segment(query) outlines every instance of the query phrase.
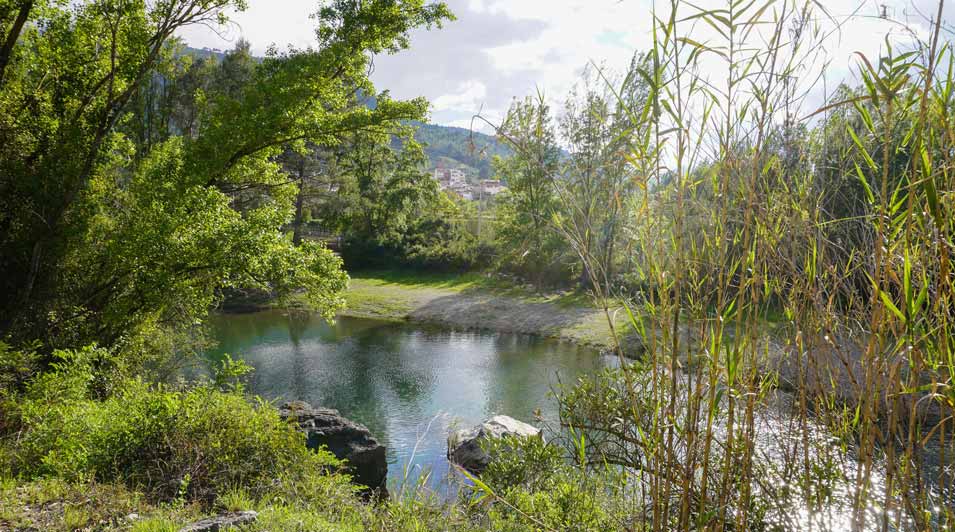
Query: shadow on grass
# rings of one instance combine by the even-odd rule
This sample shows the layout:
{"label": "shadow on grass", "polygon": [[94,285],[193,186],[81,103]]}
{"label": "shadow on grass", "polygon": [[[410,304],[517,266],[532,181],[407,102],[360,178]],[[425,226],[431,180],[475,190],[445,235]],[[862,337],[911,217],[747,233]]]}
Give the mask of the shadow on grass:
{"label": "shadow on grass", "polygon": [[412,269],[376,269],[349,271],[351,278],[370,286],[391,286],[409,288],[425,288],[450,290],[467,295],[487,294],[520,299],[526,302],[551,303],[563,308],[583,307],[593,309],[593,301],[588,293],[578,290],[572,291],[568,290],[552,293],[540,293],[528,285],[522,285],[480,272],[457,273],[453,272],[434,272]]}

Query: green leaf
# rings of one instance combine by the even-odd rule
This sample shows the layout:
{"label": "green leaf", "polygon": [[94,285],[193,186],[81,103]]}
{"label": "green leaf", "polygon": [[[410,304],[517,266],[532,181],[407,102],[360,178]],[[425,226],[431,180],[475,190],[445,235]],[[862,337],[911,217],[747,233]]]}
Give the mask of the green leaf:
{"label": "green leaf", "polygon": [[870,169],[874,171],[878,169],[878,166],[872,158],[865,147],[865,146],[859,138],[851,126],[847,125],[846,128],[856,146],[857,146],[860,152]]}
{"label": "green leaf", "polygon": [[906,319],[904,315],[895,304],[892,300],[889,294],[879,288],[877,284],[872,279],[874,289],[875,289],[885,307],[889,309],[892,313],[904,323]]}
{"label": "green leaf", "polygon": [[478,478],[477,476],[473,475],[463,468],[459,466],[455,466],[457,470],[461,473],[477,487],[479,491],[480,491],[491,497],[496,497],[496,495],[492,489],[485,483]]}
{"label": "green leaf", "polygon": [[932,166],[926,148],[922,145],[921,154],[922,167],[923,175],[922,184],[928,206],[937,226],[944,227],[945,223],[942,213],[937,190],[935,184],[934,177],[931,170]]}
{"label": "green leaf", "polygon": [[875,204],[875,198],[872,190],[868,183],[862,170],[858,163],[854,163],[859,180],[865,190],[866,196],[870,204]]}

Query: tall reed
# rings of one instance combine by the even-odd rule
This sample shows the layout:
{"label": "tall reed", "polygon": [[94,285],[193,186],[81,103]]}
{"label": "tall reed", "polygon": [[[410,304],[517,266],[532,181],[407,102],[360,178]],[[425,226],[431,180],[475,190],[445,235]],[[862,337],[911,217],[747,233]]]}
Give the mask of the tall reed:
{"label": "tall reed", "polygon": [[[641,192],[630,196],[629,246],[644,290],[619,290],[609,274],[614,265],[589,252],[583,227],[557,220],[556,227],[580,255],[597,299],[613,328],[615,311],[625,310],[645,343],[645,364],[631,365],[618,341],[621,368],[614,379],[582,382],[561,396],[563,423],[599,434],[587,451],[592,462],[626,465],[639,494],[631,520],[642,529],[925,530],[953,527],[952,450],[955,363],[953,250],[955,127],[953,121],[955,54],[940,32],[941,1],[927,43],[916,37],[901,43],[887,39],[881,58],[857,55],[860,89],[840,89],[838,98],[812,110],[806,98],[822,74],[829,13],[817,2],[796,0],[730,1],[717,10],[673,0],[653,13],[653,46],[639,73],[649,88],[646,101],[628,108],[631,129],[626,149]],[[574,211],[568,195],[560,195],[568,210]]]}
{"label": "tall reed", "polygon": [[[562,424],[591,434],[585,455],[592,464],[624,466],[635,488],[634,514],[621,519],[621,528],[656,530],[947,530],[955,526],[953,440],[955,405],[955,280],[950,263],[955,246],[955,52],[940,32],[943,0],[923,33],[908,29],[905,39],[887,37],[880,58],[856,54],[858,89],[845,85],[821,106],[809,99],[825,76],[826,43],[835,21],[820,3],[809,0],[731,0],[717,10],[672,0],[653,11],[653,46],[637,72],[647,86],[646,99],[635,104],[619,97],[630,124],[624,149],[639,192],[629,195],[628,250],[640,281],[622,289],[611,274],[616,267],[586,245],[592,228],[574,222],[579,207],[559,175],[552,180],[567,216],[555,216],[554,227],[577,252],[614,333],[621,364],[616,373],[582,380],[560,395]],[[614,315],[626,311],[645,348],[641,365],[628,361]]]}

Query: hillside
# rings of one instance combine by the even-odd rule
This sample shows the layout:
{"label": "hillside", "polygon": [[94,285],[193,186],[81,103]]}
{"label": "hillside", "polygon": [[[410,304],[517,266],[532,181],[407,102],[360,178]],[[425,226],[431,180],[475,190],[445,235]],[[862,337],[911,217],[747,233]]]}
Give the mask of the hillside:
{"label": "hillside", "polygon": [[443,166],[461,167],[470,174],[484,178],[492,177],[491,162],[494,156],[506,157],[513,154],[512,150],[492,136],[462,128],[432,124],[416,124],[418,128],[415,138],[425,145],[425,151],[429,158],[432,168]]}
{"label": "hillside", "polygon": [[187,45],[182,48],[181,55],[191,56],[200,59],[214,57],[219,60],[223,58],[228,51],[228,50],[213,49],[207,48],[197,48]]}

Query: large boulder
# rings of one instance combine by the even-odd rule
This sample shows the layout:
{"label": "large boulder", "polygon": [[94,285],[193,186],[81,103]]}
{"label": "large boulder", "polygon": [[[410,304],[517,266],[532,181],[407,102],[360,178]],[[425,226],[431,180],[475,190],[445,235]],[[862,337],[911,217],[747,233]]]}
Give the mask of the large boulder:
{"label": "large boulder", "polygon": [[355,482],[381,494],[385,494],[387,475],[386,449],[365,426],[345,418],[337,410],[322,408],[314,408],[307,403],[300,401],[287,402],[279,408],[279,414],[283,419],[295,421],[307,437],[306,446],[311,449],[317,449],[324,446],[335,456],[348,461],[348,470]]}
{"label": "large boulder", "polygon": [[475,474],[481,473],[490,463],[491,457],[481,448],[481,442],[486,439],[495,439],[507,437],[533,437],[542,438],[542,430],[505,415],[497,415],[477,426],[471,428],[454,431],[448,437],[448,460]]}
{"label": "large boulder", "polygon": [[257,513],[253,511],[239,512],[224,514],[199,521],[180,529],[180,532],[224,532],[234,530],[243,525],[247,525],[253,523],[257,520]]}

